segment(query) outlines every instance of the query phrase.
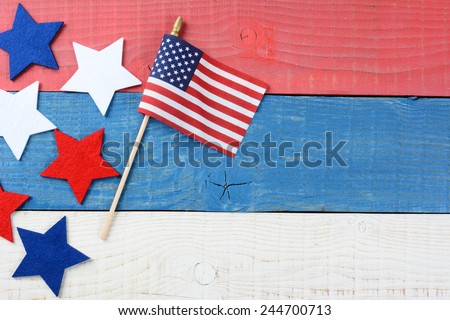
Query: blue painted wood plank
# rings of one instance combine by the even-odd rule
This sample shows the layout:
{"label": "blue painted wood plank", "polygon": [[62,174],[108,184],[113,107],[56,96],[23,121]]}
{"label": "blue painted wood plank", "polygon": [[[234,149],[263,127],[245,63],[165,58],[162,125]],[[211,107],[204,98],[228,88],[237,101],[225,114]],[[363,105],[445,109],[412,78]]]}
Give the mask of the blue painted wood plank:
{"label": "blue painted wood plank", "polygon": [[[242,150],[235,159],[227,158],[211,150],[199,148],[199,144],[161,123],[151,120],[143,141],[144,147],[140,151],[140,161],[133,169],[119,208],[121,210],[197,210],[220,211],[329,211],[358,212],[448,212],[450,205],[450,99],[438,98],[379,98],[284,96],[266,96],[244,140],[248,148],[245,155]],[[31,137],[21,162],[16,161],[4,141],[0,138],[0,181],[6,190],[28,194],[32,197],[23,208],[29,210],[108,210],[120,178],[94,181],[83,205],[79,205],[66,182],[40,177],[40,173],[54,160],[57,154],[53,133],[49,132]],[[104,146],[105,158],[122,172],[124,161],[117,163],[118,155],[124,152],[124,138],[130,148],[143,116],[136,112],[141,95],[137,93],[117,93],[106,118],[101,116],[88,95],[69,93],[40,93],[39,109],[63,131],[79,139],[102,127],[106,128]],[[179,153],[180,161],[205,159],[204,151],[217,155],[218,167],[212,167],[202,162],[197,168],[195,163],[181,167],[176,164],[173,144],[178,139],[185,145]],[[342,166],[333,158],[331,167],[326,165],[326,133],[332,134],[334,147],[341,141],[347,141],[338,154],[348,166]],[[269,161],[260,161],[252,167],[249,151],[261,159],[268,156],[261,143],[268,134],[276,145],[292,146],[284,149],[272,148],[271,157],[275,167]],[[168,164],[156,166],[154,162],[161,162],[168,155]],[[310,147],[307,160],[302,150],[305,145]],[[172,143],[165,152],[165,144]],[[192,147],[192,157],[187,155]]]}

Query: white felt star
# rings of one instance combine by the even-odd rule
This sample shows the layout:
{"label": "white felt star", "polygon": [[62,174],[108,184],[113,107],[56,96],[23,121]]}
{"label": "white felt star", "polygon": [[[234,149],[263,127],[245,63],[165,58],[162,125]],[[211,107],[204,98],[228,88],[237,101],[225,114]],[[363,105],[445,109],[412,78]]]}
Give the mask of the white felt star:
{"label": "white felt star", "polygon": [[67,83],[62,88],[63,91],[83,92],[88,92],[96,104],[102,115],[105,115],[116,90],[127,88],[141,84],[141,81],[122,66],[123,38],[122,38],[100,51],[89,48],[74,42],[73,44],[79,68]]}
{"label": "white felt star", "polygon": [[0,135],[4,138],[17,160],[20,160],[29,139],[31,135],[55,129],[57,127],[37,110],[37,106],[39,82],[35,82],[19,92],[15,94],[0,90]]}

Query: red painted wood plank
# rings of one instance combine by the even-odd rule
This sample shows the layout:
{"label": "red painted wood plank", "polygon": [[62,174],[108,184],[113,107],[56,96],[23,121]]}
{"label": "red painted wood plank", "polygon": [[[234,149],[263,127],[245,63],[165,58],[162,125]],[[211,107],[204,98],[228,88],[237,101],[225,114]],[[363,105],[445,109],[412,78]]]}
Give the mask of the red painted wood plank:
{"label": "red painted wood plank", "polygon": [[[0,88],[8,90],[18,90],[36,80],[42,81],[41,90],[57,91],[77,69],[72,40],[99,50],[121,37],[125,37],[124,66],[143,80],[147,79],[149,65],[153,59],[162,34],[169,31],[176,16],[181,14],[186,22],[183,37],[219,60],[270,83],[270,93],[369,95],[393,95],[450,96],[450,5],[447,0],[397,0],[381,0],[369,2],[364,0],[284,0],[280,1],[240,0],[225,1],[139,0],[128,1],[114,0],[27,0],[22,3],[38,22],[63,20],[66,24],[52,45],[60,68],[59,72],[34,66],[12,83],[8,76],[8,55],[0,51]],[[17,1],[3,0],[0,9],[0,32],[11,27],[17,5]],[[138,87],[134,91],[143,90]]]}

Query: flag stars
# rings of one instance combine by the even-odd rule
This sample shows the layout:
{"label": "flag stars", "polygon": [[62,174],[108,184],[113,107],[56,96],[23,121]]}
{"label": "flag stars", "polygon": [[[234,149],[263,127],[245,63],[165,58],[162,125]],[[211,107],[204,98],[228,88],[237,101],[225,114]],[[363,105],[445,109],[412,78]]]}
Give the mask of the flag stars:
{"label": "flag stars", "polygon": [[171,41],[171,39],[169,38],[165,41],[168,43],[172,42]]}
{"label": "flag stars", "polygon": [[[169,43],[164,39],[160,49],[163,54],[159,54],[155,62],[155,74],[152,73],[155,77],[161,80],[173,85],[178,88],[184,90],[188,88],[189,82],[201,57],[201,51],[197,51],[197,49],[182,41],[177,41],[177,39],[169,36],[172,41]],[[158,66],[162,70],[158,70]]]}

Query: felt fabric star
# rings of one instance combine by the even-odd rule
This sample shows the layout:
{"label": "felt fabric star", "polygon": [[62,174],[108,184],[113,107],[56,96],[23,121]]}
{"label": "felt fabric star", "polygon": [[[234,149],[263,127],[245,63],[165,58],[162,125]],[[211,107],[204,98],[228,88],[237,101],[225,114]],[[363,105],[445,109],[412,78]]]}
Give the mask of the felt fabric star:
{"label": "felt fabric star", "polygon": [[140,85],[142,82],[122,66],[122,55],[124,38],[121,38],[103,50],[99,51],[86,47],[77,43],[73,43],[74,48],[79,68],[76,72],[62,88],[63,91],[86,92],[92,97],[102,115],[106,114],[115,91],[133,86]]}
{"label": "felt fabric star", "polygon": [[51,49],[50,44],[62,26],[63,22],[36,23],[23,6],[19,4],[17,9],[15,18],[12,29],[4,32],[0,34],[0,48],[9,53],[10,61],[10,79],[12,80],[23,71],[32,64],[36,64],[53,69],[59,69]]}
{"label": "felt fabric star", "polygon": [[55,129],[55,135],[59,156],[40,176],[51,178],[62,179],[67,180],[80,204],[82,203],[92,181],[96,179],[99,179],[116,176],[120,174],[101,157],[100,152],[101,152],[104,129],[101,129],[79,141]]}
{"label": "felt fabric star", "polygon": [[35,276],[39,275],[46,283],[55,295],[59,295],[61,285],[65,270],[66,269],[90,259],[90,258],[74,248],[67,243],[66,217],[64,217],[44,234],[18,228],[19,234],[26,250],[26,255],[13,275],[14,278],[19,277]]}
{"label": "felt fabric star", "polygon": [[0,135],[4,138],[17,160],[20,160],[29,139],[31,135],[55,129],[57,127],[37,110],[37,106],[39,82],[35,82],[18,93],[12,94],[0,89]]}
{"label": "felt fabric star", "polygon": [[3,191],[2,187],[0,185],[0,236],[9,241],[13,243],[13,237],[11,219],[11,215],[25,202],[29,199],[29,196],[27,195],[20,194],[8,192]]}

